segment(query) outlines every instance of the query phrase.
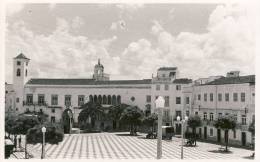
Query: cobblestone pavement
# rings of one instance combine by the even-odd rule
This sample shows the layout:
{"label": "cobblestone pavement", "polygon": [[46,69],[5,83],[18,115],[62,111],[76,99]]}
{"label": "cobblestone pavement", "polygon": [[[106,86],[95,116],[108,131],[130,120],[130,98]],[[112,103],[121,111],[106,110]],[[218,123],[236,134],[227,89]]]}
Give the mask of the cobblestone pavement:
{"label": "cobblestone pavement", "polygon": [[[65,135],[64,140],[57,145],[46,144],[46,158],[49,159],[63,158],[74,159],[141,159],[156,159],[156,139],[144,139],[145,135],[143,134],[140,136],[128,136],[127,133],[93,133],[89,134],[79,134]],[[252,151],[244,149],[238,148],[230,148],[231,153],[220,153],[217,151],[220,145],[205,143],[201,142],[197,142],[198,147],[184,147],[184,159],[238,159],[245,158],[251,155]],[[170,141],[163,141],[163,159],[180,159],[181,142],[181,138],[174,138]],[[29,152],[38,152],[34,158],[40,158],[41,144],[35,145],[27,145]]]}

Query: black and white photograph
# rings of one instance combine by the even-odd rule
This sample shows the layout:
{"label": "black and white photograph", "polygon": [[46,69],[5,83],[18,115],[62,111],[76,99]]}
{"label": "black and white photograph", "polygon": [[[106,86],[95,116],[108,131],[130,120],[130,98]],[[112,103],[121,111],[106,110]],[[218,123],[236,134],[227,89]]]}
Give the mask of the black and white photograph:
{"label": "black and white photograph", "polygon": [[68,3],[49,3],[42,1],[42,3],[5,3],[4,26],[4,53],[1,53],[4,65],[3,86],[4,94],[2,112],[4,127],[1,134],[4,145],[3,154],[5,160],[34,159],[58,159],[115,160],[123,159],[136,160],[200,160],[204,159],[223,160],[255,160],[255,95],[256,23],[256,3],[226,3],[222,1],[213,3],[193,3],[171,2],[167,3],[131,2],[110,3],[106,2],[76,3],[72,1]]}

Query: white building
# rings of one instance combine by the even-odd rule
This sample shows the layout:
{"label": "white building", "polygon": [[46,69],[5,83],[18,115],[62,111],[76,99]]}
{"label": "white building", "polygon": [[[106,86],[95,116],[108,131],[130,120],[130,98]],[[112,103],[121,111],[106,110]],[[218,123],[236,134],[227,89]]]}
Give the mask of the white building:
{"label": "white building", "polygon": [[93,78],[79,78],[75,79],[53,78],[28,78],[27,75],[30,71],[28,65],[30,60],[24,54],[19,54],[13,61],[13,84],[6,84],[6,113],[14,112],[20,114],[29,111],[41,111],[47,114],[50,122],[60,122],[63,111],[67,108],[72,109],[74,121],[76,122],[81,109],[78,108],[88,100],[101,103],[105,106],[123,103],[137,106],[143,110],[153,112],[155,111],[155,99],[159,96],[165,97],[165,107],[163,121],[165,125],[174,125],[177,133],[180,132],[180,125],[176,123],[176,117],[194,114],[200,115],[204,121],[204,125],[196,131],[201,135],[203,139],[223,141],[223,132],[214,128],[212,123],[218,116],[228,114],[236,114],[239,125],[235,132],[230,133],[230,142],[244,145],[248,145],[251,141],[251,134],[247,130],[254,117],[254,111],[255,107],[254,102],[255,79],[254,75],[250,76],[239,76],[239,72],[235,71],[228,73],[227,77],[219,76],[212,76],[208,78],[202,78],[197,80],[192,83],[192,79],[183,78],[179,78],[179,72],[177,67],[162,67],[158,69],[156,76],[150,79],[136,80],[110,80],[109,75],[104,73],[104,66],[98,61],[94,68]]}
{"label": "white building", "polygon": [[230,114],[235,115],[238,124],[237,128],[229,133],[229,142],[233,144],[245,145],[249,145],[251,142],[251,133],[247,131],[250,123],[254,120],[255,114],[255,75],[243,76],[238,76],[239,72],[235,72],[236,75],[230,75],[230,73],[227,74],[227,77],[221,77],[210,82],[207,82],[203,84],[194,84],[193,86],[185,88],[183,92],[186,98],[191,98],[192,103],[186,104],[184,106],[185,111],[189,111],[193,114],[197,114],[200,115],[203,122],[203,126],[197,130],[203,139],[217,141],[224,141],[224,132],[218,129],[214,128],[213,121],[217,119],[220,116],[226,115]]}

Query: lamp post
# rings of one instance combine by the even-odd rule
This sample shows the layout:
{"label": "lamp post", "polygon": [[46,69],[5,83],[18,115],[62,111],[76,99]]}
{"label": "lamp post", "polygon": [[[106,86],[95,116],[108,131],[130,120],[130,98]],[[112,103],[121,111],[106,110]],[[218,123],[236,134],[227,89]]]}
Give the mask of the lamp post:
{"label": "lamp post", "polygon": [[43,126],[42,129],[43,137],[42,148],[42,152],[41,159],[44,159],[45,157],[45,139],[46,127]]}
{"label": "lamp post", "polygon": [[71,124],[72,112],[68,111],[67,111],[69,118],[69,133],[71,136]]}
{"label": "lamp post", "polygon": [[156,107],[158,110],[158,128],[157,132],[158,130],[157,137],[157,159],[160,159],[162,156],[162,110],[164,107],[165,100],[164,99],[162,96],[160,96],[156,99],[155,103]]}
{"label": "lamp post", "polygon": [[182,138],[181,139],[182,144],[181,145],[181,159],[183,159],[183,152],[184,138],[184,125],[186,122],[187,120],[188,122],[188,117],[186,116],[184,117],[186,118],[181,120],[180,116],[177,116],[177,121],[181,123],[182,124],[181,135]]}

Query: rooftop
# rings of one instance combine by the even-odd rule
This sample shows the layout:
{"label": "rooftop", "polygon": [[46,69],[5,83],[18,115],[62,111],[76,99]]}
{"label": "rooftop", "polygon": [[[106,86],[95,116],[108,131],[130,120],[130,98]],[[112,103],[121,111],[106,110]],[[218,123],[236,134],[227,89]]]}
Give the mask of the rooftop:
{"label": "rooftop", "polygon": [[204,85],[215,85],[230,84],[241,84],[246,83],[255,84],[255,75],[248,75],[246,76],[230,77],[223,77],[207,83]]}
{"label": "rooftop", "polygon": [[176,70],[178,68],[176,67],[161,67],[157,70],[159,71],[166,70]]}
{"label": "rooftop", "polygon": [[113,80],[101,81],[97,81],[94,79],[48,79],[39,78],[35,79],[31,79],[25,84],[36,85],[112,85],[119,84],[123,85],[132,84],[151,84],[151,79],[135,80]]}
{"label": "rooftop", "polygon": [[176,79],[172,82],[174,83],[181,84],[187,84],[192,83],[192,79],[185,78],[181,78],[180,79]]}
{"label": "rooftop", "polygon": [[30,60],[30,59],[26,57],[23,53],[20,53],[19,55],[14,58],[15,59],[25,59]]}

